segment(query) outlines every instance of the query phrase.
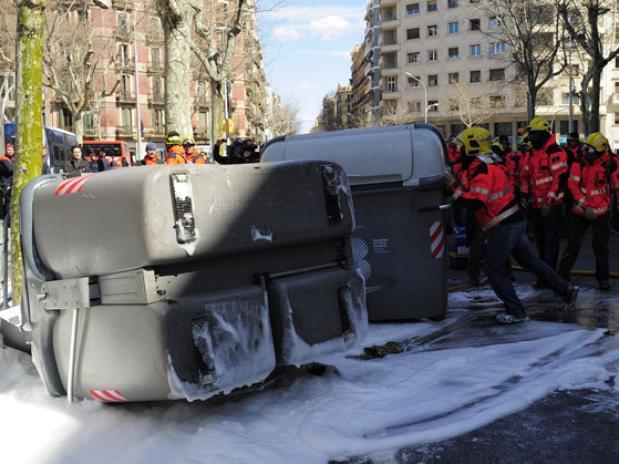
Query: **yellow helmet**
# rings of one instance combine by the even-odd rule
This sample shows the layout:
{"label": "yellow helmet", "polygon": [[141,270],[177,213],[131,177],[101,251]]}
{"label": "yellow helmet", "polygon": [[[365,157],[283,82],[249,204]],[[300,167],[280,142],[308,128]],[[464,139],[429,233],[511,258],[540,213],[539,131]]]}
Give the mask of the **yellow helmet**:
{"label": "yellow helmet", "polygon": [[606,152],[609,148],[609,142],[607,138],[600,132],[595,132],[586,137],[584,144],[589,146],[593,148],[598,152]]}
{"label": "yellow helmet", "polygon": [[467,156],[474,156],[482,154],[492,154],[491,142],[492,138],[490,132],[486,129],[482,127],[468,127],[457,136],[457,140],[463,145],[464,151]]}
{"label": "yellow helmet", "polygon": [[528,130],[533,131],[545,131],[550,132],[550,123],[544,119],[540,117],[536,117],[530,121],[527,127]]}
{"label": "yellow helmet", "polygon": [[182,140],[178,132],[174,131],[173,131],[169,133],[168,134],[165,140],[165,144],[169,146],[180,145],[182,145]]}

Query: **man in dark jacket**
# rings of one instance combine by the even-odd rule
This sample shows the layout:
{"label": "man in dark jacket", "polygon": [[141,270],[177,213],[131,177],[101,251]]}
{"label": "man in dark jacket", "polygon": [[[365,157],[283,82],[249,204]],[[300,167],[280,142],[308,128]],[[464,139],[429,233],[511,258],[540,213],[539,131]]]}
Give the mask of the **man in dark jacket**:
{"label": "man in dark jacket", "polygon": [[64,164],[64,173],[66,177],[76,177],[81,175],[85,173],[91,172],[90,167],[88,163],[82,159],[82,148],[78,145],[76,145],[71,148],[71,154],[72,158]]}

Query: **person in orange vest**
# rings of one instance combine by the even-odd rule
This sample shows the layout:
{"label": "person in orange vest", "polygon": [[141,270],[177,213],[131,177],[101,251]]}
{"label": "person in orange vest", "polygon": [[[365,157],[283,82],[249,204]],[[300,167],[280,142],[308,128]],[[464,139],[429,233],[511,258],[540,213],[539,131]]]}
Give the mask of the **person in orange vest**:
{"label": "person in orange vest", "polygon": [[157,152],[157,145],[152,142],[147,143],[145,148],[146,154],[140,164],[146,166],[162,164]]}
{"label": "person in orange vest", "polygon": [[[556,269],[559,255],[560,231],[562,211],[562,206],[565,200],[566,183],[568,174],[568,156],[564,149],[557,144],[555,136],[550,131],[550,124],[544,119],[536,117],[528,124],[528,137],[531,147],[523,161],[520,174],[521,182],[521,192],[524,201],[530,208],[530,217],[532,224],[539,255],[551,268]],[[536,288],[545,288],[548,283],[537,281]]]}
{"label": "person in orange vest", "polygon": [[599,131],[588,136],[583,145],[583,156],[572,164],[568,181],[568,186],[573,198],[568,231],[568,242],[559,264],[559,273],[567,279],[578,256],[584,236],[590,225],[593,231],[593,248],[596,260],[596,277],[598,281],[599,288],[604,291],[610,290],[609,277],[609,258],[610,212],[613,194],[619,193],[619,167],[616,160],[609,155],[609,143],[606,137]]}
{"label": "person in orange vest", "polygon": [[[524,268],[535,273],[539,279],[543,280],[567,303],[573,302],[578,295],[578,288],[570,285],[542,260],[533,254],[526,233],[526,219],[519,205],[504,168],[492,155],[491,134],[483,127],[468,127],[457,136],[464,154],[464,164],[468,180],[462,198],[469,207],[473,209],[486,235],[486,242],[484,250],[484,269],[492,288],[505,305],[506,312],[496,315],[497,322],[508,324],[528,321],[526,310],[516,293],[505,264],[511,254]],[[447,174],[448,183],[452,180]]]}
{"label": "person in orange vest", "polygon": [[14,146],[11,144],[7,144],[4,155],[0,156],[0,178],[7,179],[12,178],[13,174],[13,166],[14,162],[13,158],[14,154]]}
{"label": "person in orange vest", "polygon": [[194,164],[206,164],[206,156],[203,152],[199,152],[195,147],[195,141],[191,138],[187,138],[183,143],[183,145],[186,155],[188,161]]}
{"label": "person in orange vest", "polygon": [[182,141],[180,136],[177,132],[173,131],[167,134],[165,143],[166,147],[166,151],[165,164],[186,164],[187,162],[185,151],[182,145]]}

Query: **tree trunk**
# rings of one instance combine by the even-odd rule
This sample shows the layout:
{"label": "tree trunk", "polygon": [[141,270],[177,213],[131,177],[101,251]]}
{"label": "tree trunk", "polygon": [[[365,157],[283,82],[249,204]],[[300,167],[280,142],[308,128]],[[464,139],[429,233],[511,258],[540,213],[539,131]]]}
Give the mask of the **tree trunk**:
{"label": "tree trunk", "polygon": [[42,79],[44,18],[45,0],[29,0],[20,3],[18,13],[16,61],[17,65],[16,122],[17,136],[16,143],[17,147],[12,188],[11,221],[11,265],[13,302],[18,304],[21,300],[22,276],[22,262],[20,245],[19,204],[20,193],[29,181],[41,175],[42,171],[43,123],[43,96]]}
{"label": "tree trunk", "polygon": [[592,85],[589,96],[590,98],[590,113],[588,117],[588,129],[587,134],[589,134],[600,131],[600,115],[599,111],[600,103],[600,92],[602,76],[601,77],[602,71],[596,69],[592,78]]}
{"label": "tree trunk", "polygon": [[536,110],[537,99],[537,95],[538,89],[536,89],[534,84],[533,88],[530,87],[528,90],[527,99],[527,114],[528,122],[535,118]]}
{"label": "tree trunk", "polygon": [[584,80],[581,83],[581,102],[580,106],[581,108],[583,128],[582,129],[585,135],[590,134],[590,96],[588,86],[589,80],[582,79]]}
{"label": "tree trunk", "polygon": [[216,141],[225,137],[224,123],[225,121],[223,97],[220,91],[220,84],[216,81],[210,80],[211,96],[211,101],[212,121],[213,127],[212,132],[214,135]]}
{"label": "tree trunk", "polygon": [[84,129],[84,117],[83,113],[72,113],[73,122],[72,129],[77,139],[77,143],[81,145],[83,141]]}
{"label": "tree trunk", "polygon": [[181,20],[172,24],[167,18],[162,18],[164,30],[166,55],[165,78],[165,102],[166,132],[176,131],[184,138],[194,137],[191,122],[191,104],[190,85],[192,77],[191,70],[191,62],[192,56],[190,47],[185,37],[189,37],[191,33],[190,26],[190,11],[186,11]]}

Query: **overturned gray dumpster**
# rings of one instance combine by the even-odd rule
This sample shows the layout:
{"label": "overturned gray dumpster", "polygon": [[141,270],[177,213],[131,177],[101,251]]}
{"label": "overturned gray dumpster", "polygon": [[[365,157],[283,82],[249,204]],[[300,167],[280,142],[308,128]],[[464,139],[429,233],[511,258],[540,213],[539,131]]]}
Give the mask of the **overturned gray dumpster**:
{"label": "overturned gray dumpster", "polygon": [[366,279],[368,293],[367,300],[370,320],[405,320],[443,317],[447,307],[445,233],[445,210],[450,207],[444,196],[444,170],[445,146],[441,134],[431,125],[410,125],[338,131],[315,134],[290,136],[274,139],[263,148],[261,162],[320,159],[337,163],[345,169],[351,184],[355,206],[356,224],[353,241],[353,253]]}
{"label": "overturned gray dumpster", "polygon": [[296,162],[267,165],[203,166],[195,165],[139,167],[115,170],[67,180],[48,176],[29,183],[21,198],[22,242],[26,271],[26,312],[32,327],[32,356],[50,394],[112,402],[176,399],[204,399],[265,380],[277,365],[298,365],[319,360],[322,355],[347,349],[362,337],[367,327],[364,280],[352,260],[351,233],[353,227],[352,204],[347,179],[340,167],[330,162]]}

